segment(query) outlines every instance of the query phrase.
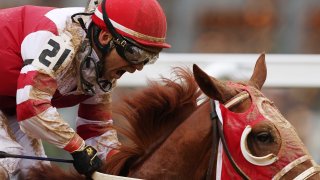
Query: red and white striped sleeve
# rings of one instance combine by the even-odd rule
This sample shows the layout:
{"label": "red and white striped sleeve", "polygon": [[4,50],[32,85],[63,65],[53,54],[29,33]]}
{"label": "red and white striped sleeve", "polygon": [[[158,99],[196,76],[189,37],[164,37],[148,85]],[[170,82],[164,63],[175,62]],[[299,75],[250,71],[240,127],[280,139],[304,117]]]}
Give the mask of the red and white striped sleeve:
{"label": "red and white striped sleeve", "polygon": [[79,105],[78,115],[76,124],[77,128],[77,133],[85,140],[86,144],[95,146],[98,152],[98,156],[103,159],[105,159],[112,154],[116,153],[120,144],[117,137],[117,132],[113,127],[113,123],[111,109],[111,96],[108,92],[103,94],[98,94],[86,100]]}
{"label": "red and white striped sleeve", "polygon": [[[58,112],[57,109],[52,106],[51,100],[58,86],[57,79],[59,78],[58,72],[67,71],[74,59],[74,50],[71,45],[71,37],[67,34],[60,34],[57,36],[49,31],[40,30],[30,34],[23,41],[21,50],[22,56],[24,60],[33,59],[32,63],[23,67],[20,72],[17,85],[17,116],[21,129],[30,136],[44,140],[52,144],[71,152],[75,151],[83,147],[85,143],[83,139],[64,121]],[[34,48],[39,50],[37,52]],[[32,44],[36,42],[34,46]]]}
{"label": "red and white striped sleeve", "polygon": [[17,100],[17,116],[21,129],[29,135],[33,137],[42,139],[68,151],[72,152],[84,146],[84,141],[61,117],[56,108],[52,107],[51,102],[52,97],[57,88],[56,80],[51,76],[45,73],[38,68],[32,65],[28,65],[22,68],[18,81]]}
{"label": "red and white striped sleeve", "polygon": [[42,139],[68,151],[72,152],[84,146],[84,141],[62,118],[56,109],[51,105],[51,100],[58,87],[58,72],[67,71],[66,64],[71,64],[74,57],[74,51],[70,34],[64,34],[67,22],[72,14],[79,12],[83,12],[84,8],[64,8],[60,9],[44,8],[30,6],[26,6],[22,8],[21,16],[25,19],[22,33],[21,52],[22,59],[26,62],[28,60],[32,60],[32,63],[23,67],[18,78],[16,98],[17,96],[17,118],[22,130],[33,137]]}

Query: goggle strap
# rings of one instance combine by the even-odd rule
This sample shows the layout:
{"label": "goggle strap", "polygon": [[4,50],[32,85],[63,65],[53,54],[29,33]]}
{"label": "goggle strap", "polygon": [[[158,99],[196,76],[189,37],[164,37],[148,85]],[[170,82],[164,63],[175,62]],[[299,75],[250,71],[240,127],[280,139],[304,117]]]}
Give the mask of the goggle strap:
{"label": "goggle strap", "polygon": [[121,36],[121,35],[117,33],[114,27],[108,17],[107,12],[105,7],[106,3],[106,0],[103,0],[102,3],[102,11],[104,23],[105,23],[109,31],[113,37],[121,42],[125,39]]}
{"label": "goggle strap", "polygon": [[123,46],[117,45],[119,46],[116,45],[115,47],[118,54],[124,59],[128,61],[127,58],[126,59],[124,52],[125,54],[125,50]]}
{"label": "goggle strap", "polygon": [[101,29],[94,24],[92,23],[89,28],[89,30],[88,34],[91,34],[93,30],[93,32],[92,37],[93,35],[92,41],[96,46],[100,52],[104,55],[108,54],[111,50],[113,45],[110,43],[111,41],[106,45],[102,45],[99,41],[98,36],[99,38],[99,34],[101,31]]}

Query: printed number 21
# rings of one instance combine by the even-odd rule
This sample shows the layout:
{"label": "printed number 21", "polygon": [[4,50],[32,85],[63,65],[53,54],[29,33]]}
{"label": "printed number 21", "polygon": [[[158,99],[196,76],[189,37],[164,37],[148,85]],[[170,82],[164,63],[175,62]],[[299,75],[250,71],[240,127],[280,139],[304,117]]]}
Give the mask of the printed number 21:
{"label": "printed number 21", "polygon": [[[47,56],[52,58],[56,56],[58,53],[60,49],[60,44],[55,41],[51,39],[50,39],[48,43],[48,44],[52,46],[54,48],[51,50],[47,49],[43,50],[39,57],[39,61],[46,66],[49,67],[51,63],[50,61],[46,59]],[[57,61],[52,70],[55,71],[58,69],[68,56],[71,51],[72,50],[67,49],[66,48],[60,57]]]}

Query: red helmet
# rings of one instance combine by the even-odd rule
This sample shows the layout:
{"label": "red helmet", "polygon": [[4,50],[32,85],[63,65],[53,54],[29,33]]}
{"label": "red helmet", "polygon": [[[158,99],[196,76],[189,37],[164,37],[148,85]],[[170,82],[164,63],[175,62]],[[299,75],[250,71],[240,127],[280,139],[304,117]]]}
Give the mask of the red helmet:
{"label": "red helmet", "polygon": [[[148,46],[163,48],[167,48],[172,47],[165,42],[167,27],[166,18],[164,13],[159,3],[155,0],[107,0],[105,9],[109,18],[117,32],[122,35],[126,37],[130,38],[143,45]],[[101,7],[101,3],[96,10],[92,17],[93,22],[99,27],[104,30],[108,30],[103,20],[102,8]]]}

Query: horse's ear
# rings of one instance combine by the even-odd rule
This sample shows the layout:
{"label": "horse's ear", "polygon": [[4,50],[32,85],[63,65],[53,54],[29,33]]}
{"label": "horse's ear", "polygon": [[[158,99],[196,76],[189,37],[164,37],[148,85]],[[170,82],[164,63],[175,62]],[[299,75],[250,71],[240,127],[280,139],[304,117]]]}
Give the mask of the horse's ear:
{"label": "horse's ear", "polygon": [[196,81],[200,88],[207,96],[211,98],[219,101],[223,103],[232,98],[236,93],[237,92],[229,88],[223,83],[213,77],[210,76],[202,70],[196,65],[194,63],[193,68],[193,73]]}
{"label": "horse's ear", "polygon": [[261,54],[257,61],[255,65],[254,71],[250,79],[249,84],[250,85],[255,87],[260,90],[261,90],[262,87],[266,79],[267,74],[267,70],[265,60],[265,53]]}

